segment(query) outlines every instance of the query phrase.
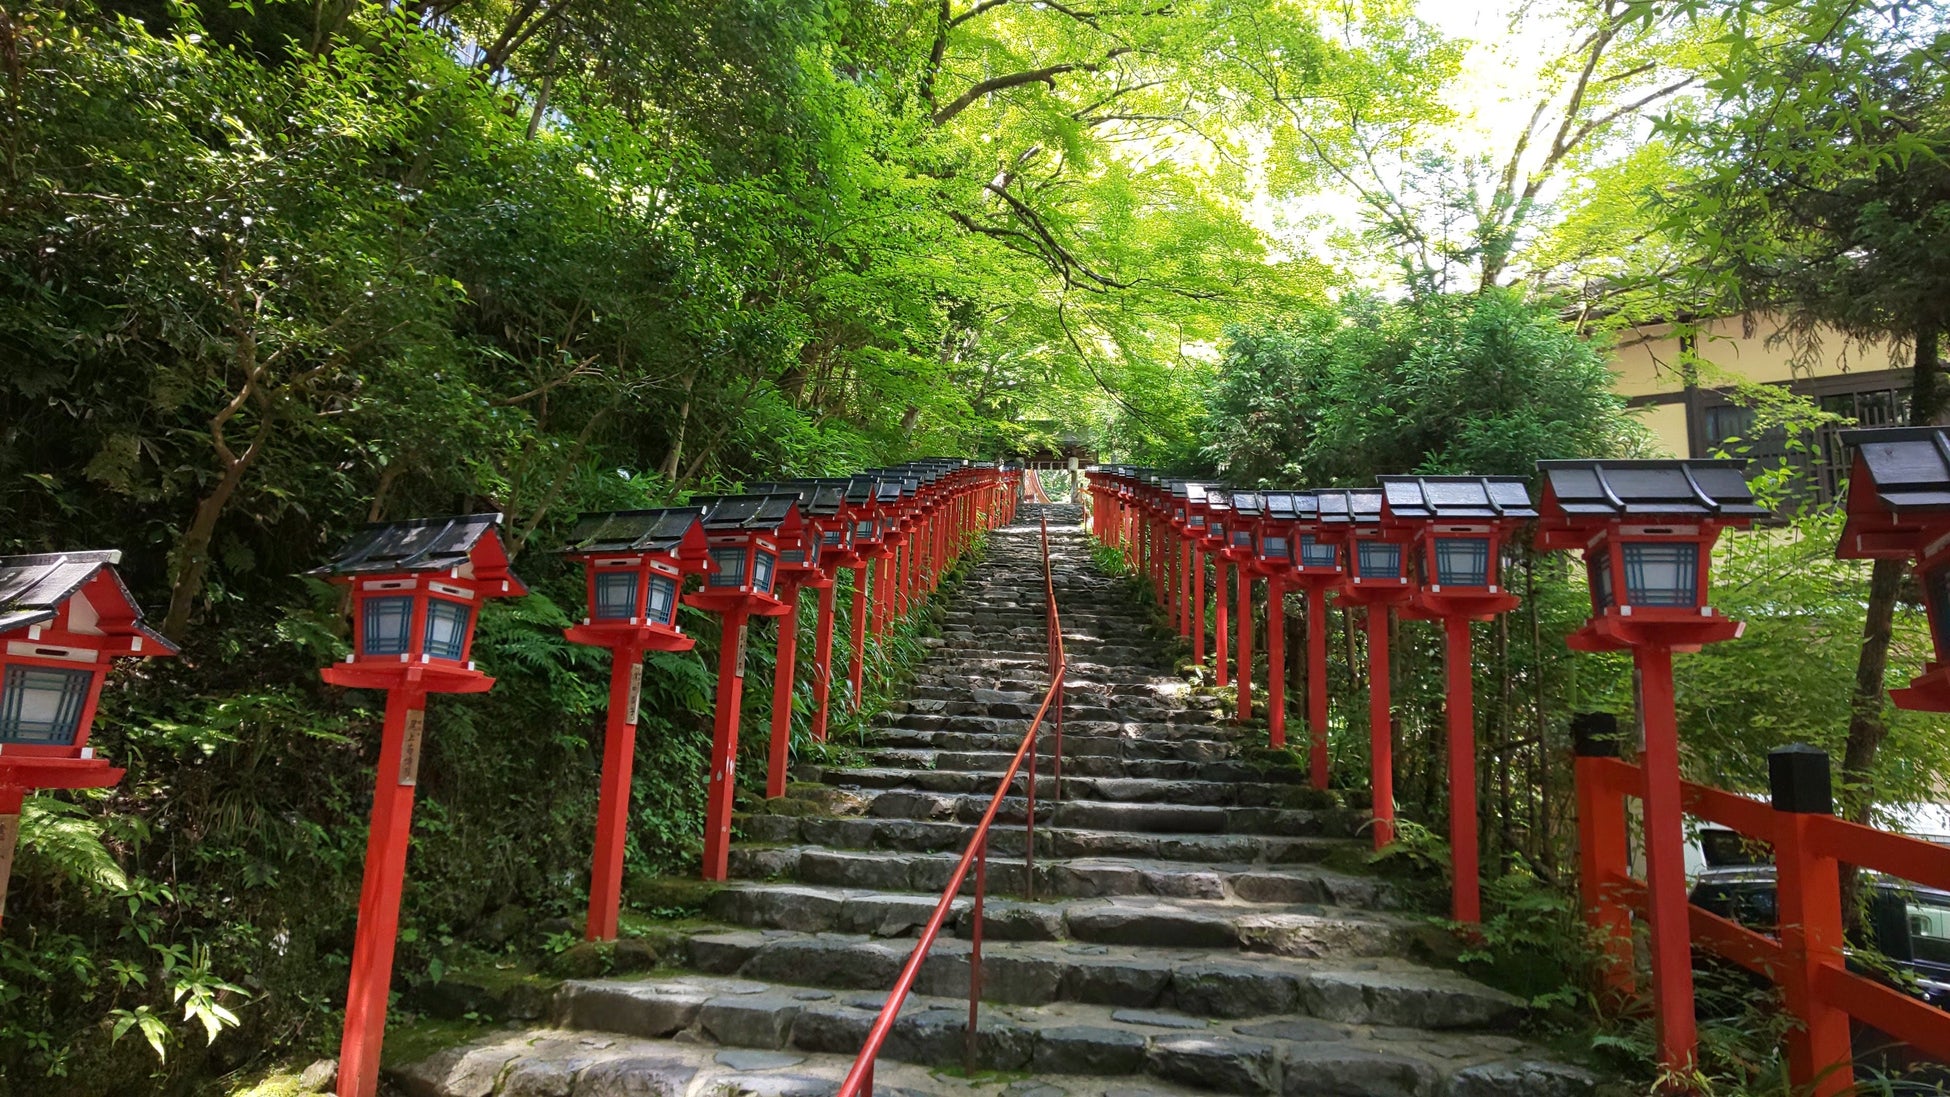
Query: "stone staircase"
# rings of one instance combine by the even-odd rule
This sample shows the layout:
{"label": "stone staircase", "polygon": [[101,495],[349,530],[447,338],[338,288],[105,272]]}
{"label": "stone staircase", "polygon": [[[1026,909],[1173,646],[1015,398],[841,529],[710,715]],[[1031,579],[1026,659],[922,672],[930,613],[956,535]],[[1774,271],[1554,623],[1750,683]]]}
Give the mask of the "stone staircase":
{"label": "stone staircase", "polygon": [[1071,672],[1065,720],[1063,802],[1051,804],[1050,736],[1043,739],[1033,899],[1025,899],[1024,787],[1004,803],[990,846],[976,1076],[962,1076],[972,911],[965,892],[887,1043],[876,1077],[881,1091],[1049,1097],[1201,1091],[1291,1097],[1568,1097],[1589,1092],[1597,1081],[1518,1038],[1523,1002],[1457,974],[1404,959],[1422,923],[1397,912],[1387,883],[1327,866],[1358,863],[1360,816],[1304,784],[1304,772],[1257,752],[1172,670],[1172,648],[1121,584],[1093,569],[1078,506],[1024,506],[1020,523],[992,535],[989,555],[962,587],[908,700],[880,719],[863,768],[800,766],[790,796],[744,818],[730,883],[707,900],[710,919],[665,943],[666,969],[642,977],[568,981],[554,994],[555,1028],[519,1031],[442,1053],[394,1074],[410,1094],[473,1097],[833,1093],[970,837],[1047,685],[1037,517],[1047,512]]}

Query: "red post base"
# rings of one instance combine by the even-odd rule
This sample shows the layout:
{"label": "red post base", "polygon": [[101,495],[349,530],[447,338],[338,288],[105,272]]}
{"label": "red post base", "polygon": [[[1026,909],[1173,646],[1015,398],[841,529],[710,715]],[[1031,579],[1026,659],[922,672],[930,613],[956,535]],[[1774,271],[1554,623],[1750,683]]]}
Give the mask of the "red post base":
{"label": "red post base", "polygon": [[1687,890],[1684,874],[1684,838],[1671,649],[1655,645],[1639,645],[1633,649],[1641,681],[1645,744],[1642,760],[1645,782],[1643,812],[1653,1009],[1657,1024],[1657,1056],[1662,1066],[1679,1075],[1694,1069],[1697,1043]]}
{"label": "red post base", "polygon": [[1253,580],[1252,574],[1242,565],[1237,570],[1235,585],[1237,602],[1235,612],[1235,624],[1237,631],[1236,664],[1234,669],[1237,683],[1237,719],[1242,722],[1249,720],[1252,714],[1253,626],[1251,603]]}
{"label": "red post base", "polygon": [[779,618],[767,776],[767,798],[777,798],[785,795],[790,741],[792,706],[797,646],[796,627],[798,612],[798,588],[792,585],[781,594],[788,611]]}
{"label": "red post base", "polygon": [[1308,637],[1308,707],[1310,784],[1317,789],[1327,789],[1329,779],[1327,653],[1327,614],[1324,588],[1317,583],[1308,587],[1307,617]]}
{"label": "red post base", "polygon": [[1473,693],[1470,622],[1464,617],[1445,617],[1446,708],[1450,791],[1450,837],[1453,874],[1452,893],[1452,917],[1457,922],[1474,925],[1481,921],[1475,748],[1473,730]]}
{"label": "red post base", "polygon": [[10,874],[18,838],[20,817],[26,790],[22,787],[14,785],[0,785],[0,918],[3,918]]}
{"label": "red post base", "polygon": [[419,689],[403,688],[388,691],[348,992],[336,1090],[337,1097],[375,1097],[398,927],[401,896],[414,799],[426,694]]}
{"label": "red post base", "polygon": [[1267,703],[1270,746],[1277,749],[1285,746],[1285,689],[1286,669],[1285,665],[1284,584],[1280,577],[1269,577],[1267,582],[1268,614],[1267,645],[1269,664]]}
{"label": "red post base", "polygon": [[1385,605],[1369,605],[1367,611],[1372,808],[1374,849],[1379,850],[1393,842],[1395,810],[1392,787],[1392,732],[1389,634],[1389,611]]}
{"label": "red post base", "polygon": [[1192,633],[1194,666],[1202,666],[1205,660],[1207,615],[1206,609],[1205,554],[1196,547],[1193,551],[1193,610],[1195,617]]}
{"label": "red post base", "polygon": [[811,729],[813,740],[822,742],[827,739],[832,670],[832,660],[836,583],[830,582],[818,589],[818,619],[815,643],[815,661],[813,677],[813,709]]}
{"label": "red post base", "polygon": [[854,581],[851,621],[851,655],[849,669],[849,681],[852,697],[852,709],[857,713],[863,705],[863,692],[866,634],[868,569],[864,565],[852,569]]}
{"label": "red post base", "polygon": [[600,790],[591,883],[585,935],[591,941],[613,940],[617,937],[621,889],[632,783],[634,750],[643,656],[638,649],[624,647],[613,649],[608,711],[606,720],[602,782]]}
{"label": "red post base", "polygon": [[702,867],[702,877],[712,882],[727,879],[739,722],[745,669],[743,656],[748,617],[745,609],[728,609],[723,616],[711,768],[708,784]]}
{"label": "red post base", "polygon": [[1221,557],[1215,562],[1215,600],[1216,616],[1214,634],[1215,662],[1215,681],[1218,688],[1223,689],[1229,685],[1228,656],[1231,638],[1228,627],[1228,563]]}

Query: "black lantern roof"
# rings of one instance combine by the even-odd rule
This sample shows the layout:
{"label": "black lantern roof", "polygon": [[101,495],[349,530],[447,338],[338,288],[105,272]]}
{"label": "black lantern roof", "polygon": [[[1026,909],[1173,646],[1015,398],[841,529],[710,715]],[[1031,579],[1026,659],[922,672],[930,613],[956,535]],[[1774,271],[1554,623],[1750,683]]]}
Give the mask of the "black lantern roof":
{"label": "black lantern roof", "polygon": [[1184,501],[1189,499],[1191,485],[1188,481],[1180,480],[1172,480],[1169,484],[1170,493],[1174,500]]}
{"label": "black lantern roof", "polygon": [[583,514],[571,531],[562,552],[575,555],[640,552],[673,555],[677,553],[685,538],[706,514],[702,505],[641,510]]}
{"label": "black lantern roof", "polygon": [[1527,486],[1522,478],[1505,476],[1489,477],[1453,476],[1379,476],[1378,480],[1389,514],[1395,518],[1416,520],[1525,520],[1537,517],[1537,511],[1531,502]]}
{"label": "black lantern roof", "polygon": [[755,494],[771,494],[792,493],[797,495],[801,512],[812,517],[835,517],[846,500],[850,481],[845,479],[802,479],[798,480],[761,483],[750,485],[749,491]]}
{"label": "black lantern roof", "polygon": [[[105,628],[105,632],[125,631],[135,633],[173,653],[179,647],[140,621],[140,611],[128,589],[112,566],[120,561],[119,550],[88,550],[74,552],[0,557],[0,634],[54,620],[61,606],[106,569],[131,618],[125,627]],[[97,607],[99,612],[110,607]]]}
{"label": "black lantern roof", "polygon": [[1208,485],[1206,499],[1208,509],[1217,514],[1229,514],[1232,509],[1232,494],[1230,489],[1222,485]]}
{"label": "black lantern roof", "polygon": [[1338,524],[1376,524],[1380,521],[1383,497],[1379,489],[1322,489],[1315,492],[1318,516],[1323,523]]}
{"label": "black lantern roof", "polygon": [[1548,492],[1566,517],[1594,516],[1603,518],[1647,516],[1751,519],[1768,513],[1755,502],[1740,460],[1664,460],[1549,460],[1537,462]]}
{"label": "black lantern roof", "polygon": [[1318,506],[1311,493],[1289,490],[1276,490],[1263,493],[1266,517],[1274,521],[1287,522],[1312,517]]}
{"label": "black lantern roof", "polygon": [[[315,575],[342,575],[397,572],[445,572],[471,563],[506,572],[507,560],[499,540],[500,514],[484,513],[369,525],[360,530],[330,562],[310,572]],[[476,548],[482,549],[483,556],[477,559]]]}
{"label": "black lantern roof", "polygon": [[708,508],[702,519],[706,530],[777,530],[792,517],[798,502],[796,493],[730,495],[698,500],[706,504]]}
{"label": "black lantern roof", "polygon": [[877,481],[877,499],[883,503],[892,503],[915,493],[920,488],[920,480],[914,472],[897,468],[870,469],[866,474]]}
{"label": "black lantern roof", "polygon": [[1950,431],[1933,426],[1849,430],[1841,433],[1841,442],[1857,449],[1861,466],[1866,470],[1878,502],[1894,511],[1950,509]]}
{"label": "black lantern roof", "polygon": [[1235,491],[1230,496],[1232,510],[1243,518],[1259,518],[1263,512],[1263,504],[1259,492]]}
{"label": "black lantern roof", "polygon": [[869,474],[857,474],[849,479],[846,492],[846,501],[850,506],[859,507],[869,506],[879,499],[879,481],[877,477]]}
{"label": "black lantern roof", "polygon": [[1206,503],[1208,499],[1208,489],[1206,484],[1189,480],[1186,484],[1186,497],[1189,504],[1196,505],[1201,505]]}

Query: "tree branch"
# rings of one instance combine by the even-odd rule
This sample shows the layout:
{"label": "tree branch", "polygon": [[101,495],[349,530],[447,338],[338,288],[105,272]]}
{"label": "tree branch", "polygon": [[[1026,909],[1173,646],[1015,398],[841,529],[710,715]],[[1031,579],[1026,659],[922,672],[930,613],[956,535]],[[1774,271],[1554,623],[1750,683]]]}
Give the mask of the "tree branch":
{"label": "tree branch", "polygon": [[1119,47],[1108,52],[1101,61],[1063,63],[991,78],[975,84],[949,104],[932,114],[932,122],[936,125],[944,124],[984,96],[994,92],[1034,83],[1043,83],[1054,89],[1057,85],[1054,77],[1073,72],[1099,72],[1118,56],[1135,51],[1127,47]]}

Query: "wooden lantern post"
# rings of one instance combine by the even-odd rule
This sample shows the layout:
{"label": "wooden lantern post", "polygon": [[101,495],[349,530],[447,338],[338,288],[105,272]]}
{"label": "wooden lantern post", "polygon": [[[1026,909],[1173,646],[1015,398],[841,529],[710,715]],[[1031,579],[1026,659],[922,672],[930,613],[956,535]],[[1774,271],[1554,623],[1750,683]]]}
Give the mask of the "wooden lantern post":
{"label": "wooden lantern post", "polygon": [[832,506],[833,514],[821,514],[820,528],[819,579],[804,583],[818,592],[812,683],[813,703],[811,734],[815,741],[825,742],[828,736],[830,700],[834,666],[833,649],[838,571],[842,568],[858,568],[861,560],[854,548],[854,514],[848,499],[850,481],[845,478],[813,481],[831,497],[821,499],[820,510]]}
{"label": "wooden lantern post", "polygon": [[1205,530],[1205,546],[1214,563],[1214,596],[1215,614],[1213,634],[1215,685],[1222,690],[1229,685],[1228,657],[1231,641],[1228,625],[1229,615],[1227,578],[1229,563],[1226,551],[1231,543],[1229,529],[1233,521],[1231,489],[1217,484],[1207,486],[1206,503],[1208,515]]}
{"label": "wooden lantern post", "polygon": [[1252,712],[1253,635],[1252,597],[1254,580],[1258,574],[1258,558],[1256,548],[1261,520],[1264,516],[1264,502],[1259,492],[1234,491],[1231,495],[1232,517],[1228,532],[1229,542],[1221,555],[1233,563],[1236,576],[1234,622],[1237,634],[1234,652],[1234,672],[1236,680],[1236,719],[1242,722],[1250,720]]}
{"label": "wooden lantern post", "polygon": [[687,604],[721,615],[722,621],[712,754],[707,797],[702,872],[705,880],[721,881],[727,878],[736,761],[750,616],[782,616],[789,608],[775,596],[779,555],[787,545],[796,545],[804,531],[796,494],[782,493],[763,495],[750,494],[693,499],[707,510],[702,519],[712,566],[702,589],[684,596]]}
{"label": "wooden lantern post", "polygon": [[1653,992],[1659,1062],[1673,1072],[1689,1072],[1695,1064],[1696,1040],[1672,655],[1676,651],[1697,651],[1703,644],[1737,638],[1743,626],[1718,615],[1708,603],[1711,550],[1722,529],[1745,527],[1762,515],[1737,460],[1567,460],[1538,462],[1544,482],[1536,542],[1540,549],[1583,551],[1594,611],[1584,627],[1567,638],[1567,646],[1580,651],[1631,650],[1640,677],[1645,785],[1642,804]]}
{"label": "wooden lantern post", "polygon": [[1173,562],[1172,609],[1171,616],[1173,627],[1180,637],[1189,638],[1191,625],[1191,557],[1194,535],[1190,526],[1190,481],[1175,479],[1168,483],[1170,509],[1169,528],[1172,534],[1171,549]]}
{"label": "wooden lantern post", "polygon": [[1318,493],[1307,491],[1290,494],[1294,518],[1288,534],[1293,580],[1305,590],[1307,599],[1308,683],[1307,693],[1310,782],[1315,789],[1327,789],[1329,778],[1328,721],[1329,717],[1326,592],[1337,588],[1345,577],[1337,540],[1323,531]]}
{"label": "wooden lantern post", "polygon": [[1110,471],[1102,466],[1092,466],[1084,471],[1090,503],[1087,513],[1087,531],[1106,546],[1114,545],[1109,526],[1109,516],[1111,505],[1109,479]]}
{"label": "wooden lantern post", "polygon": [[0,557],[0,911],[3,915],[24,798],[32,789],[112,787],[125,773],[97,755],[88,743],[101,693],[113,658],[174,655],[177,646],[143,623],[141,611],[115,571],[121,553],[111,550]]}
{"label": "wooden lantern post", "polygon": [[1453,921],[1473,925],[1481,922],[1477,789],[1470,623],[1515,609],[1519,599],[1501,585],[1502,546],[1520,527],[1536,517],[1525,482],[1518,477],[1381,476],[1383,526],[1407,530],[1413,537],[1415,576],[1411,605],[1424,616],[1441,620],[1444,626]]}
{"label": "wooden lantern post", "polygon": [[1853,449],[1846,522],[1836,556],[1846,559],[1898,558],[1912,562],[1930,625],[1934,655],[1907,688],[1891,691],[1891,699],[1899,708],[1950,713],[1950,431],[1937,426],[1850,430],[1842,433],[1841,441]]}
{"label": "wooden lantern post", "polygon": [[[766,797],[784,797],[787,784],[793,699],[796,682],[798,594],[802,586],[821,591],[822,604],[830,609],[831,599],[823,594],[834,582],[822,563],[828,536],[841,532],[846,480],[798,480],[754,484],[750,490],[757,494],[793,494],[797,496],[803,525],[796,539],[782,536],[777,578],[777,596],[786,608],[779,616],[768,759]],[[814,682],[821,681],[827,665],[818,653],[816,640]],[[830,628],[822,629],[830,656]]]}
{"label": "wooden lantern post", "polygon": [[423,731],[425,702],[430,693],[484,693],[494,682],[469,659],[480,606],[489,598],[522,596],[527,589],[513,573],[499,535],[500,515],[478,514],[367,526],[328,564],[311,572],[348,587],[352,598],[355,649],[345,662],[323,668],[321,678],[338,687],[385,690],[387,697],[350,977],[336,1091],[339,1097],[372,1097],[376,1092]]}
{"label": "wooden lantern post", "polygon": [[863,705],[869,596],[869,569],[881,570],[877,562],[884,560],[888,551],[884,538],[889,504],[898,499],[899,484],[884,482],[878,475],[862,474],[850,478],[847,498],[847,509],[853,525],[851,565],[854,580],[851,619],[851,653],[849,675],[853,711],[858,712]]}
{"label": "wooden lantern post", "polygon": [[1294,555],[1294,530],[1298,517],[1297,500],[1301,494],[1290,490],[1274,490],[1261,493],[1262,512],[1255,526],[1253,569],[1267,580],[1267,646],[1269,665],[1267,700],[1269,746],[1277,749],[1285,747],[1286,687],[1284,603],[1287,583],[1298,571]]}
{"label": "wooden lantern post", "polygon": [[1335,538],[1345,570],[1335,593],[1338,604],[1364,608],[1367,620],[1373,846],[1378,850],[1393,842],[1395,811],[1392,774],[1392,708],[1389,623],[1391,611],[1406,608],[1413,593],[1409,566],[1412,534],[1403,528],[1385,528],[1381,522],[1382,496],[1378,489],[1324,489],[1316,492],[1321,535]]}
{"label": "wooden lantern post", "polygon": [[1206,606],[1206,529],[1210,514],[1207,485],[1199,482],[1187,482],[1187,499],[1186,534],[1190,585],[1189,596],[1190,606],[1189,632],[1192,642],[1194,666],[1202,666],[1205,658],[1207,617]]}
{"label": "wooden lantern post", "polygon": [[610,649],[611,669],[601,781],[585,938],[594,941],[614,940],[617,934],[645,651],[688,651],[696,642],[676,623],[679,599],[685,576],[708,567],[701,506],[581,515],[562,552],[585,568],[587,617],[564,632],[570,641]]}

